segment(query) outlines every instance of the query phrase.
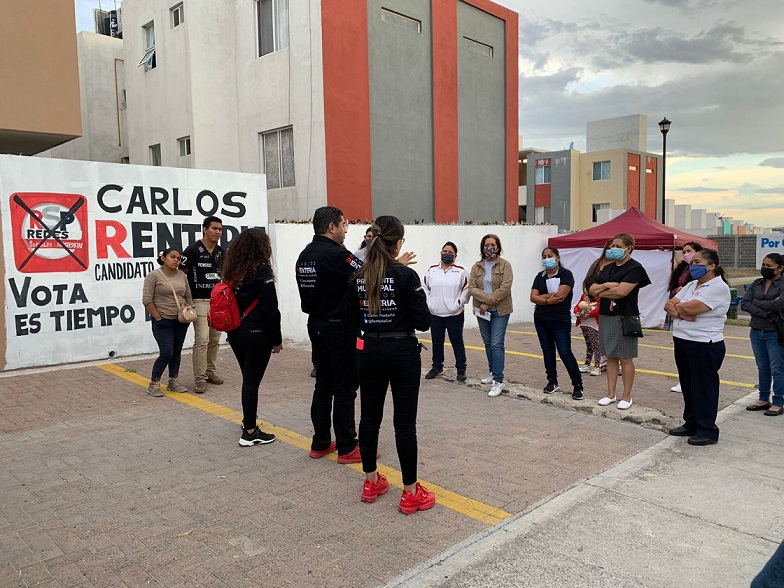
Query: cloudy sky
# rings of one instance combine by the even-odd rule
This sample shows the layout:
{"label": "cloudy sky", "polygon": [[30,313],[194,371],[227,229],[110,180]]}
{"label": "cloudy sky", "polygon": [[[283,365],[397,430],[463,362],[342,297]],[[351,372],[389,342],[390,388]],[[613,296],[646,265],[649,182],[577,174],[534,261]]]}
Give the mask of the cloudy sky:
{"label": "cloudy sky", "polygon": [[[563,149],[573,140],[576,149],[585,150],[585,128],[588,121],[642,113],[648,116],[648,151],[661,153],[662,143],[657,123],[664,115],[674,123],[668,135],[667,198],[765,226],[784,226],[784,29],[784,2],[780,0],[593,0],[587,3],[574,0],[495,0],[520,13],[520,130],[526,146],[547,149]],[[76,0],[77,30],[92,30],[92,8],[98,6],[98,0]],[[114,7],[114,0],[101,0],[104,9]]]}

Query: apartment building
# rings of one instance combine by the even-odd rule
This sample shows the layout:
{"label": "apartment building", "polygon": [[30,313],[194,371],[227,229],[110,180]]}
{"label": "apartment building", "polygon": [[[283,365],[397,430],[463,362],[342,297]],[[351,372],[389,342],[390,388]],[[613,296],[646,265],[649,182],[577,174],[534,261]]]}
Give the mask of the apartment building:
{"label": "apartment building", "polygon": [[80,105],[80,96],[75,31],[75,17],[73,0],[50,0],[45,4],[15,0],[0,0],[0,81],[0,154],[33,155],[80,136],[82,132]]}
{"label": "apartment building", "polygon": [[517,14],[487,0],[307,0],[243,0],[227,3],[204,0],[124,0],[122,7],[129,155],[130,163],[266,173],[270,219],[307,219],[316,207],[330,203],[343,209],[349,219],[365,219],[381,214],[394,214],[409,222],[497,221],[517,220],[518,35]]}
{"label": "apartment building", "polygon": [[574,149],[534,153],[527,156],[527,202],[526,209],[528,222],[557,224],[561,229],[574,231],[589,228],[598,224],[601,210],[625,210],[632,206],[640,208],[646,215],[657,220],[661,218],[660,169],[660,156],[645,151],[647,140],[647,118],[643,114],[591,122],[587,126],[587,151],[583,153]]}

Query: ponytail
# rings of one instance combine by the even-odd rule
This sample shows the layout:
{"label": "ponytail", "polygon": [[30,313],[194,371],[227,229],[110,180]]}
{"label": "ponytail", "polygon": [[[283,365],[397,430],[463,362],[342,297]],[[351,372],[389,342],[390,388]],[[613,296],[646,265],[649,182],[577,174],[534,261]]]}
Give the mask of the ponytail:
{"label": "ponytail", "polygon": [[381,311],[381,291],[384,279],[386,275],[387,266],[399,263],[395,258],[397,244],[404,236],[404,228],[400,220],[393,216],[381,216],[376,219],[371,227],[373,238],[368,246],[365,261],[357,276],[364,280],[365,290],[368,307],[368,313],[372,315],[379,315]]}
{"label": "ponytail", "polygon": [[722,279],[725,283],[729,284],[726,278],[726,274],[721,266],[718,254],[715,250],[704,248],[694,254],[701,257],[710,264],[714,264],[716,267],[714,274]]}

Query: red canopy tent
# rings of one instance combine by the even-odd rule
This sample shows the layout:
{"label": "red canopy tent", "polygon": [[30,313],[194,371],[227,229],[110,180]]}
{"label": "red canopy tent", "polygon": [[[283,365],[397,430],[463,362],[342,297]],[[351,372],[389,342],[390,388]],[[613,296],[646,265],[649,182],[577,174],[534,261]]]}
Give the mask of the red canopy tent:
{"label": "red canopy tent", "polygon": [[679,249],[688,242],[693,241],[699,243],[702,247],[717,250],[717,243],[713,240],[703,237],[694,236],[683,231],[669,227],[649,217],[636,207],[631,207],[621,215],[599,226],[569,234],[551,238],[547,241],[549,246],[566,249],[586,247],[603,247],[606,241],[620,233],[628,233],[634,237],[636,244],[635,249]]}

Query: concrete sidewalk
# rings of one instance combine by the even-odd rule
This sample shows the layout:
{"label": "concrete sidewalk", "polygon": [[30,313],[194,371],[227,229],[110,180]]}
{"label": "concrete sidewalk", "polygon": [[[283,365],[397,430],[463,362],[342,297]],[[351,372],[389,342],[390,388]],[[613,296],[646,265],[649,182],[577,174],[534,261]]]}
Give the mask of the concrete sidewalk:
{"label": "concrete sidewalk", "polygon": [[780,515],[783,505],[784,470],[778,465],[782,449],[781,420],[746,411],[744,406],[756,398],[753,394],[726,408],[720,415],[721,439],[718,445],[701,448],[689,446],[684,438],[668,437],[652,447],[577,486],[559,496],[467,540],[394,581],[386,586],[461,588],[485,586],[504,587],[660,587],[664,586],[746,588],[784,538],[784,520]]}

